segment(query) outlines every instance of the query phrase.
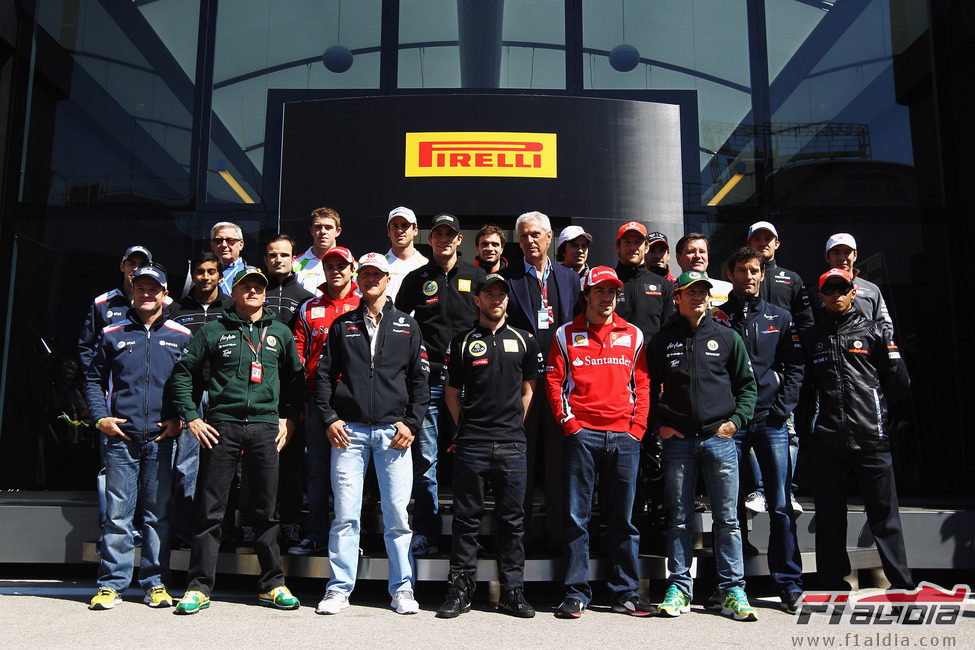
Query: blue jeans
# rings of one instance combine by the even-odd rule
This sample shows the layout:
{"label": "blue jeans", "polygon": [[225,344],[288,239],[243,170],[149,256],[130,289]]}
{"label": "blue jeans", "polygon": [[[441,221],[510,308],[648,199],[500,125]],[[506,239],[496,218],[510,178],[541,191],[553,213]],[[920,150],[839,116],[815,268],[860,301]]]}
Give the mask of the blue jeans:
{"label": "blue jeans", "polygon": [[414,504],[414,514],[413,525],[417,534],[436,540],[441,534],[442,530],[439,509],[437,471],[439,445],[438,447],[439,428],[444,428],[446,434],[451,435],[448,424],[440,419],[441,408],[446,413],[443,395],[444,390],[442,385],[430,385],[430,400],[428,408],[412,448],[414,480],[413,492]]}
{"label": "blue jeans", "polygon": [[172,486],[173,440],[168,438],[158,443],[125,440],[118,436],[106,436],[102,433],[106,476],[106,518],[104,526],[98,584],[121,592],[131,584],[134,567],[134,546],[131,531],[138,502],[142,518],[142,543],[139,585],[146,590],[163,584],[168,573],[169,557],[169,523],[167,513]]}
{"label": "blue jeans", "polygon": [[564,524],[567,565],[564,583],[566,597],[575,597],[587,605],[593,597],[589,581],[589,526],[594,485],[597,472],[602,470],[601,476],[607,496],[605,513],[609,529],[608,552],[611,565],[607,585],[615,603],[637,593],[639,580],[638,571],[639,532],[632,522],[632,514],[640,454],[640,442],[626,433],[596,431],[584,428],[565,439],[563,453],[564,464],[563,479],[566,515]]}
{"label": "blue jeans", "polygon": [[707,438],[698,438],[688,435],[684,438],[673,437],[663,440],[663,457],[666,505],[668,512],[667,543],[670,583],[675,585],[689,598],[693,598],[693,580],[690,574],[691,564],[694,558],[692,536],[693,506],[697,472],[701,473],[711,499],[715,561],[719,580],[718,588],[723,595],[735,587],[744,588],[742,546],[737,510],[739,484],[738,461],[735,441],[713,435]]}
{"label": "blue jeans", "polygon": [[734,439],[740,456],[743,449],[754,449],[764,480],[764,490],[768,508],[770,532],[767,558],[771,576],[781,595],[802,590],[802,568],[796,533],[796,524],[790,498],[790,485],[792,473],[792,463],[790,455],[789,433],[786,424],[769,425],[766,419],[751,422],[747,427],[736,432]]}
{"label": "blue jeans", "polygon": [[321,413],[311,396],[308,401],[307,416],[305,423],[305,441],[308,457],[306,488],[309,511],[304,523],[304,537],[318,544],[325,544],[328,538],[329,521],[328,512],[328,500],[330,492],[330,480],[329,475],[331,446],[326,435]]}
{"label": "blue jeans", "polygon": [[199,469],[200,445],[197,439],[188,429],[184,429],[176,440],[176,444],[173,479],[174,492],[172,506],[172,533],[174,537],[188,543],[192,540],[195,511],[194,502]]}
{"label": "blue jeans", "polygon": [[379,484],[384,526],[384,540],[389,561],[388,576],[390,594],[405,590],[412,590],[414,580],[409,549],[412,537],[407,510],[413,481],[412,458],[409,449],[403,450],[391,449],[390,444],[396,433],[395,425],[368,425],[356,423],[346,423],[345,430],[351,441],[346,449],[333,447],[331,454],[331,475],[335,514],[328,541],[329,561],[332,578],[328,583],[327,590],[350,594],[355,586],[359,557],[360,519],[363,483],[370,456],[374,459]]}

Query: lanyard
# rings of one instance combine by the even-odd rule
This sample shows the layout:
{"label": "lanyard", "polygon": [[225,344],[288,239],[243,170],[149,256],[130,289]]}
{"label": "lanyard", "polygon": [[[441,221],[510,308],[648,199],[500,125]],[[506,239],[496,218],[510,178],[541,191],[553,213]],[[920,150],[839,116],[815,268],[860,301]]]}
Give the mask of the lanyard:
{"label": "lanyard", "polygon": [[269,328],[265,327],[262,332],[258,345],[256,349],[245,332],[241,330],[242,335],[251,351],[255,354],[255,361],[260,361],[260,351],[266,336]]}
{"label": "lanyard", "polygon": [[541,295],[541,309],[548,309],[547,290],[547,280],[551,271],[551,262],[546,259],[546,265],[541,278],[539,280],[536,273],[536,280],[539,282]]}

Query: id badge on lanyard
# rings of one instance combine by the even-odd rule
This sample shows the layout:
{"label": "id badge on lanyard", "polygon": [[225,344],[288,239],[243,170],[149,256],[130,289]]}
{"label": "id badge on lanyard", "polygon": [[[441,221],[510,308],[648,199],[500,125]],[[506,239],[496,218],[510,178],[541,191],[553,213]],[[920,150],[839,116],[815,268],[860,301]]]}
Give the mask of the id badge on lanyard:
{"label": "id badge on lanyard", "polygon": [[537,330],[545,330],[549,329],[550,324],[554,322],[553,311],[548,302],[547,297],[547,282],[551,269],[551,262],[549,261],[544,272],[542,277],[539,281],[539,285],[541,297],[541,302],[540,307],[537,313]]}
{"label": "id badge on lanyard", "polygon": [[253,383],[261,383],[263,375],[263,367],[260,361],[260,351],[269,328],[263,328],[261,337],[256,349],[251,342],[248,336],[242,330],[242,335],[250,349],[255,356],[255,360],[251,362],[250,373],[250,381]]}

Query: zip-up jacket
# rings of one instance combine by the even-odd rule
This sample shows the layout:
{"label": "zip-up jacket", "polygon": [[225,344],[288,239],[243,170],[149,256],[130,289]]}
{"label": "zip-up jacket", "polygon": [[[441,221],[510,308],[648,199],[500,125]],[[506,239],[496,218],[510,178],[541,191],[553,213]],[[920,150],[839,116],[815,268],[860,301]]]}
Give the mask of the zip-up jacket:
{"label": "zip-up jacket", "polygon": [[301,304],[315,295],[300,285],[295,275],[291,274],[281,283],[269,275],[266,290],[266,298],[265,307],[270,307],[275,313],[277,320],[290,328],[294,325],[296,314]]}
{"label": "zip-up jacket", "polygon": [[672,291],[673,284],[665,278],[646,269],[643,265],[633,266],[619,262],[616,267],[617,276],[623,284],[622,292],[618,300],[616,313],[630,323],[641,329],[646,341],[650,341],[674,311],[674,305]]}
{"label": "zip-up jacket", "polygon": [[[169,399],[166,385],[174,366],[184,352],[192,337],[189,330],[162,315],[147,329],[134,310],[130,308],[126,318],[104,327],[94,347],[94,355],[86,373],[85,393],[92,423],[109,416],[123,418],[128,421],[117,426],[134,440],[147,442],[161,434],[157,423],[177,415]],[[108,404],[104,396],[109,389]]]}
{"label": "zip-up jacket", "polygon": [[293,328],[293,333],[299,356],[304,366],[308,393],[312,396],[318,364],[330,327],[337,317],[358,307],[360,303],[360,295],[355,283],[350,283],[350,290],[344,298],[333,300],[327,294],[325,283],[321,287],[322,295],[307,301],[300,306]]}
{"label": "zip-up jacket", "polygon": [[584,313],[557,329],[549,354],[545,388],[553,413],[568,437],[583,427],[600,431],[624,432],[639,440],[645,434],[649,405],[649,381],[644,350],[645,340],[640,329],[613,313],[611,324],[590,325]]}
{"label": "zip-up jacket", "polygon": [[910,383],[906,368],[897,347],[883,325],[866,317],[855,308],[836,318],[827,315],[811,329],[800,334],[806,365],[805,390],[815,390],[819,399],[819,409],[812,435],[818,443],[838,451],[885,451],[889,449],[889,439],[885,430],[888,401],[895,402],[908,393]]}
{"label": "zip-up jacket", "polygon": [[[94,298],[79,337],[78,346],[82,373],[85,372],[94,354],[95,345],[104,327],[126,318],[131,305],[131,300],[120,287],[101,294]],[[168,295],[164,299],[164,307],[171,310],[172,299]]]}
{"label": "zip-up jacket", "polygon": [[750,298],[743,303],[735,294],[712,315],[717,320],[725,320],[742,338],[756,379],[758,392],[754,416],[755,420],[766,418],[775,423],[782,424],[797,406],[802,381],[804,361],[797,331],[789,313],[786,309],[768,303],[760,297]]}
{"label": "zip-up jacket", "polygon": [[194,334],[202,328],[204,324],[220,317],[225,309],[233,309],[233,300],[228,296],[218,291],[216,300],[208,304],[203,304],[194,297],[191,291],[170,308],[170,319],[187,328]]}
{"label": "zip-up jacket", "polygon": [[804,331],[814,324],[813,312],[807,288],[798,273],[778,266],[774,258],[764,265],[765,276],[760,286],[759,293],[760,297],[768,303],[782,308],[789,312],[792,320],[799,331]]}
{"label": "zip-up jacket", "polygon": [[315,404],[320,409],[326,427],[338,420],[374,425],[391,424],[401,420],[414,434],[418,432],[429,403],[429,377],[430,369],[419,326],[411,316],[398,310],[388,299],[381,311],[381,319],[376,329],[375,356],[371,351],[371,341],[366,325],[365,304],[337,318],[332,324],[318,365],[315,383]]}
{"label": "zip-up jacket", "polygon": [[[894,334],[894,325],[880,289],[877,285],[860,277],[860,271],[854,268],[854,276],[853,283],[856,288],[857,292],[853,302],[855,308],[868,318],[878,323],[892,339]],[[816,300],[817,315],[822,319],[827,318],[817,292]]]}
{"label": "zip-up jacket", "polygon": [[[297,421],[301,410],[303,376],[301,364],[291,331],[283,324],[275,320],[272,313],[266,310],[256,322],[242,319],[235,310],[227,309],[217,320],[207,323],[191,340],[186,352],[174,368],[172,381],[174,401],[181,418],[186,422],[198,417],[193,392],[193,372],[205,361],[209,361],[210,369],[208,422],[277,423],[281,417]],[[261,382],[251,381],[252,364],[256,361],[261,364]],[[258,353],[257,357],[245,339],[245,334]]]}
{"label": "zip-up jacket", "polygon": [[743,341],[734,330],[706,315],[694,332],[685,317],[677,313],[651,341],[648,351],[648,362],[651,379],[651,411],[656,429],[663,425],[674,428],[685,436],[710,437],[726,421],[732,421],[739,430],[752,420],[757,396],[756,382]]}
{"label": "zip-up jacket", "polygon": [[453,336],[473,328],[478,318],[473,298],[479,282],[486,275],[483,269],[459,259],[447,274],[434,258],[425,265],[409,273],[404,279],[395,300],[395,308],[407,314],[411,314],[419,325],[430,362],[430,380],[433,385],[439,385],[445,352]]}

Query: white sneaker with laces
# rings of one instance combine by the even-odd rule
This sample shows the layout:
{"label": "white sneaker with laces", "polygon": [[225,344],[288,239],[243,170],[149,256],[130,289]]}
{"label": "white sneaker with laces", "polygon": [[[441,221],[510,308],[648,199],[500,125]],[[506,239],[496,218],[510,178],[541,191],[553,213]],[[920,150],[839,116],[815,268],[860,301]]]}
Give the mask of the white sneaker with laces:
{"label": "white sneaker with laces", "polygon": [[766,511],[767,505],[764,494],[760,492],[754,491],[747,496],[745,503],[745,508],[754,513],[761,513]]}
{"label": "white sneaker with laces", "polygon": [[415,614],[419,612],[419,604],[415,599],[412,591],[408,590],[395,592],[392,596],[390,607],[399,614]]}
{"label": "white sneaker with laces", "polygon": [[316,610],[316,614],[336,614],[350,606],[348,598],[345,594],[335,591],[329,591],[318,604]]}

